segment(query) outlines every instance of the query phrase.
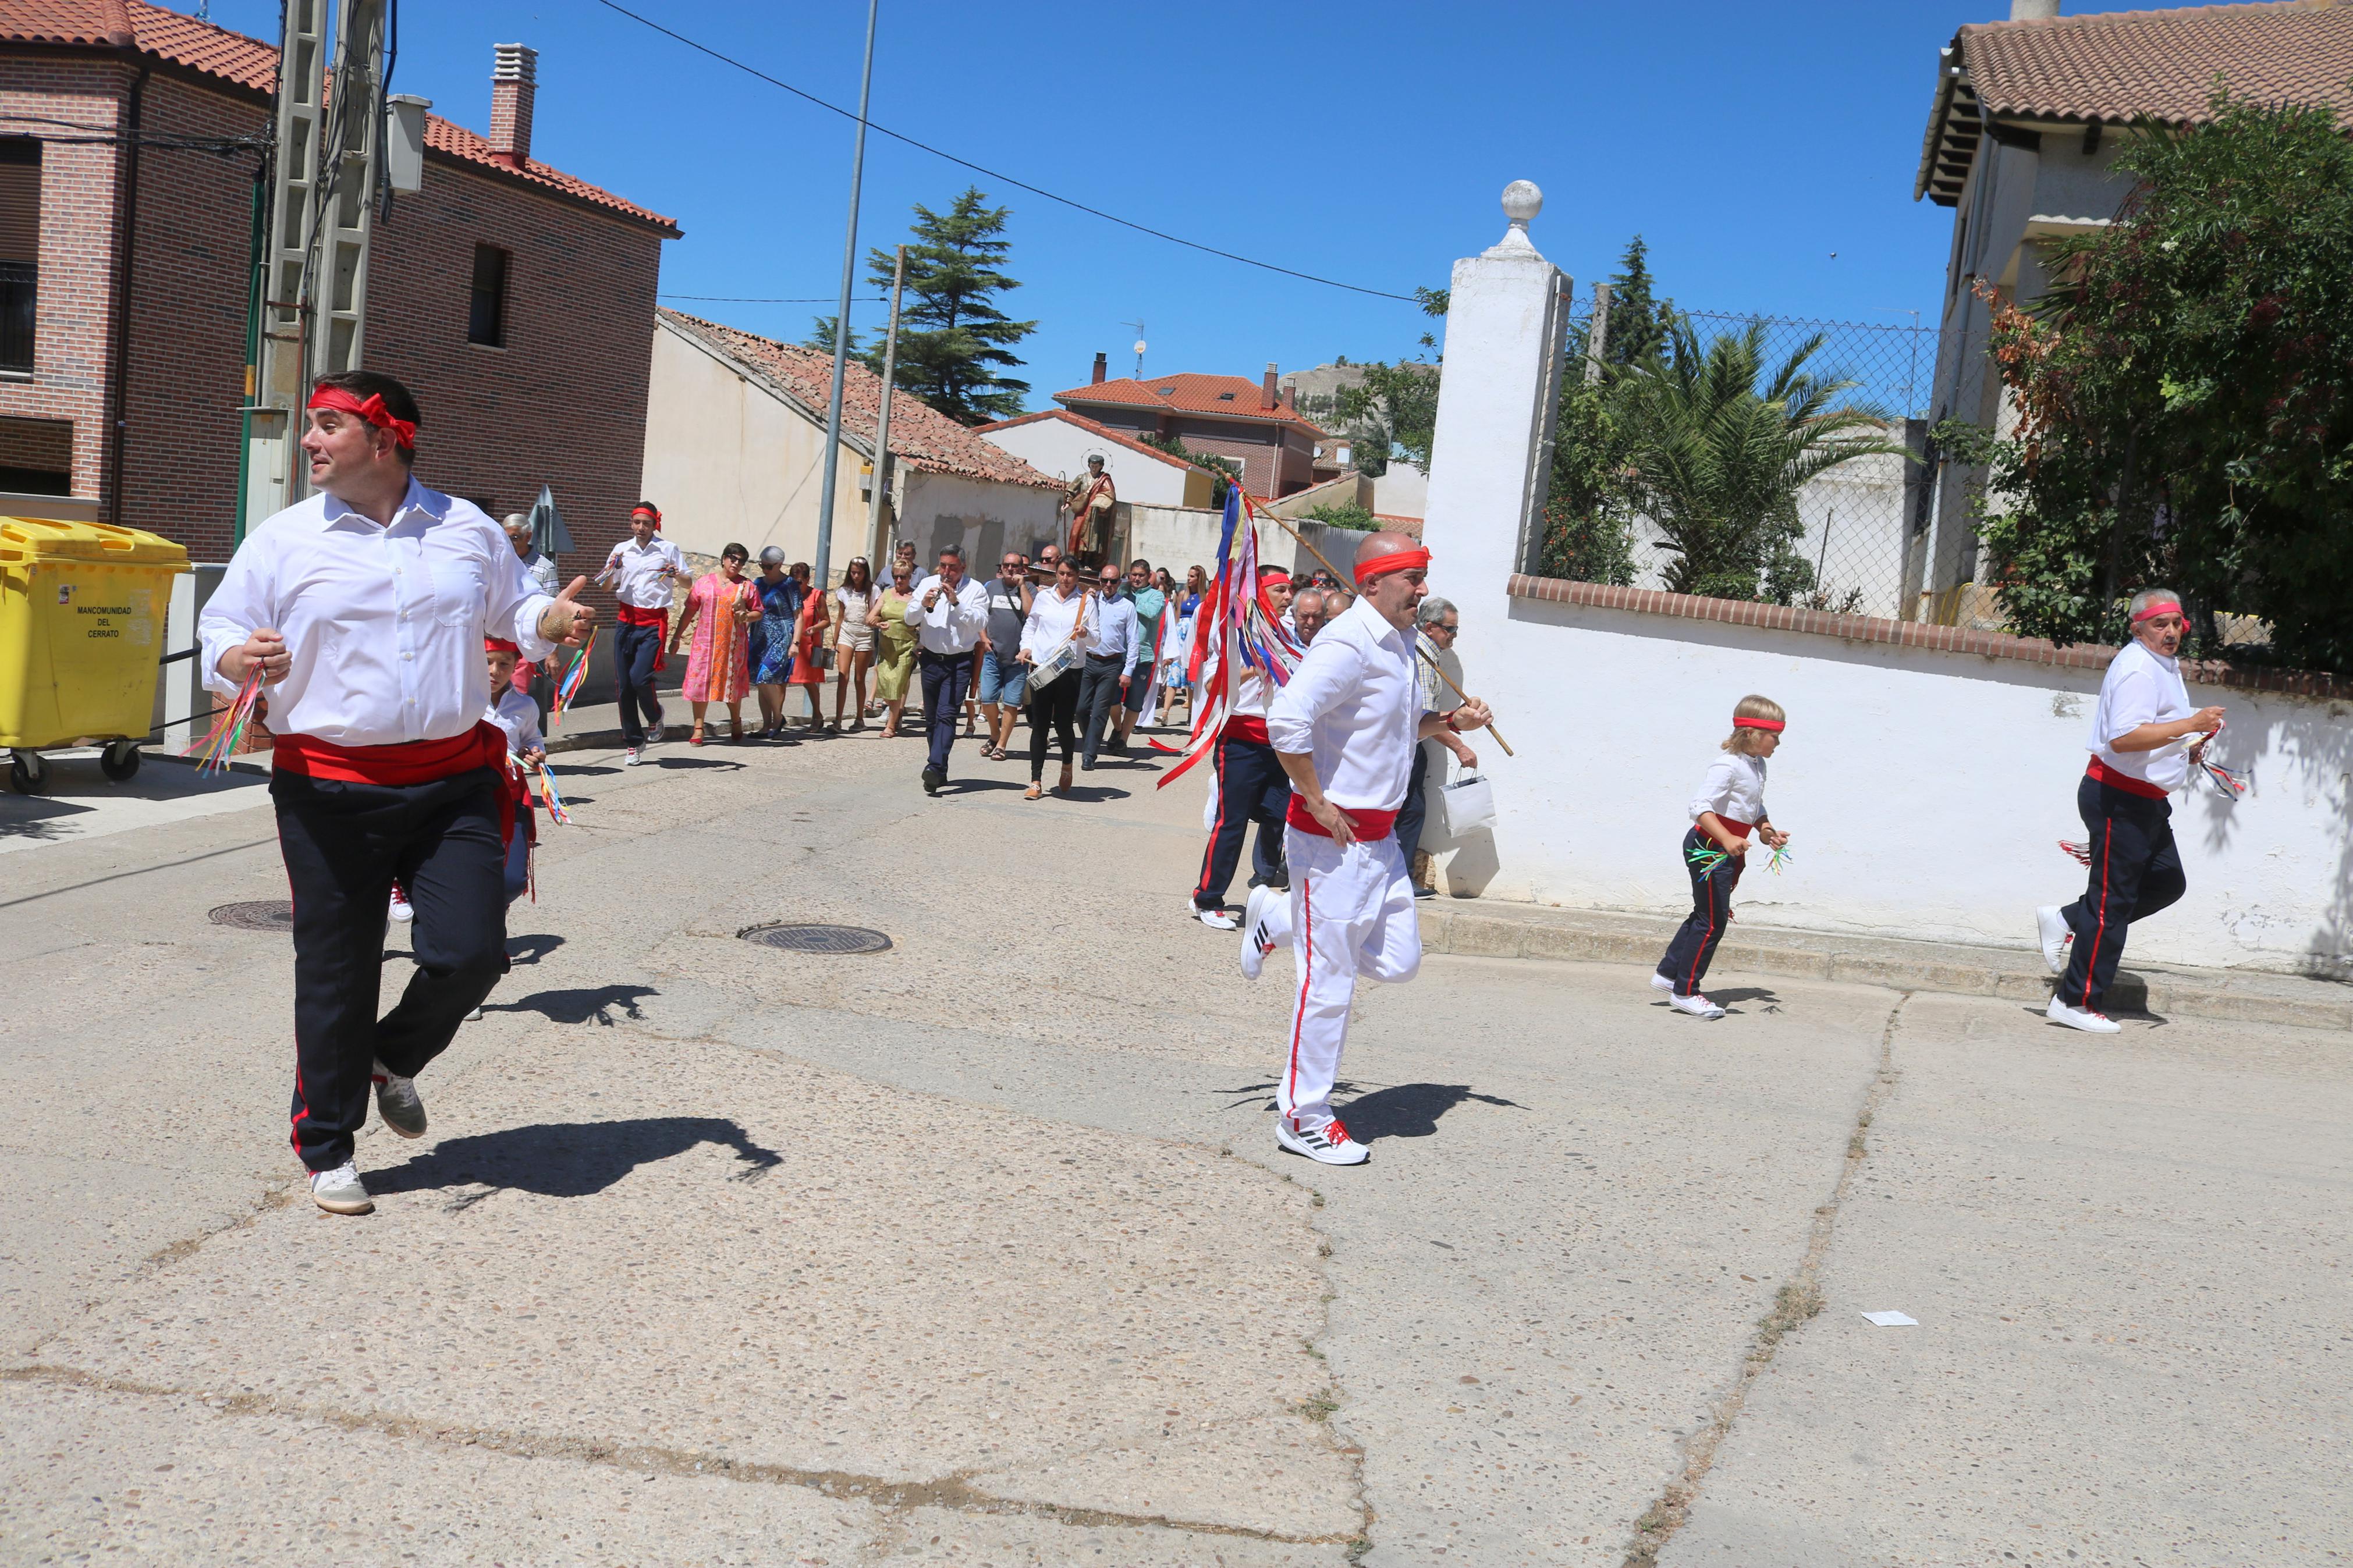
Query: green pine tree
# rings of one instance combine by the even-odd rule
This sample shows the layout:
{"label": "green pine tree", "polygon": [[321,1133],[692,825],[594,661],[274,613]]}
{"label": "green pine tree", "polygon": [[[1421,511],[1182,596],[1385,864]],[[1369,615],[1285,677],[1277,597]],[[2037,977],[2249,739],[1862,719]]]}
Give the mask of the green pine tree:
{"label": "green pine tree", "polygon": [[[1010,208],[988,207],[977,187],[968,187],[944,216],[917,203],[906,254],[905,289],[895,367],[895,388],[913,394],[938,411],[969,426],[1018,415],[1029,384],[1002,374],[1025,363],[1011,352],[1038,324],[1033,321],[1014,321],[997,306],[995,296],[1021,285],[1001,269],[1011,247],[1003,236]],[[870,250],[870,280],[886,296],[892,283],[894,255],[879,247]],[[885,345],[878,341],[866,349],[865,361],[879,373]]]}
{"label": "green pine tree", "polygon": [[[803,344],[828,355],[834,352],[836,318],[830,315],[812,317],[812,331]],[[852,356],[864,357],[860,335],[853,327],[849,337],[849,351]]]}
{"label": "green pine tree", "polygon": [[1611,278],[1611,299],[1604,355],[1607,362],[1619,366],[1650,363],[1666,345],[1675,313],[1672,300],[1654,299],[1645,242],[1639,233],[1630,239],[1622,258],[1620,270]]}

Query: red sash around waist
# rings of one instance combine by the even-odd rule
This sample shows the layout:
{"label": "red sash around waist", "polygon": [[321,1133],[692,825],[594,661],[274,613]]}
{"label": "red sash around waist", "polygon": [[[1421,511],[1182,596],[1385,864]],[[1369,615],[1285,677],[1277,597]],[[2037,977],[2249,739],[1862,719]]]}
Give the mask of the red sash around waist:
{"label": "red sash around waist", "polygon": [[1221,739],[1247,741],[1263,744],[1271,744],[1265,718],[1261,715],[1234,714],[1226,718],[1220,732]]}
{"label": "red sash around waist", "polygon": [[644,607],[624,604],[617,604],[617,620],[619,625],[659,627],[659,633],[652,668],[657,671],[667,669],[667,646],[670,634],[670,609],[667,605],[659,607]]}
{"label": "red sash around waist", "polygon": [[274,735],[273,770],[318,780],[402,787],[429,783],[479,769],[490,769],[498,773],[502,839],[512,837],[514,805],[508,777],[508,738],[498,725],[482,720],[471,730],[448,739],[385,745],[345,747],[297,732]]}
{"label": "red sash around waist", "polygon": [[1733,818],[1721,813],[1716,813],[1720,823],[1739,837],[1746,837],[1753,834],[1755,827],[1754,824]]}
{"label": "red sash around waist", "polygon": [[[1342,810],[1355,822],[1355,837],[1361,841],[1376,841],[1394,833],[1397,812],[1358,807],[1342,806]],[[1308,811],[1303,800],[1294,794],[1291,799],[1286,816],[1287,824],[1307,833],[1327,837],[1333,837]]]}
{"label": "red sash around waist", "polygon": [[2164,800],[2168,793],[2164,788],[2123,773],[2107,765],[2096,755],[2090,759],[2086,775],[2100,783],[2143,797]]}

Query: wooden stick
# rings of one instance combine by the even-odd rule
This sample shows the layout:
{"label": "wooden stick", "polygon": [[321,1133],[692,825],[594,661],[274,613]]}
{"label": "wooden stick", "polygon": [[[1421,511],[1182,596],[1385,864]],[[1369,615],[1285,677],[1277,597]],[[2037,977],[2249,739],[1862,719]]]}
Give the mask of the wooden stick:
{"label": "wooden stick", "polygon": [[[1307,549],[1336,582],[1348,583],[1353,582],[1353,574],[1344,576],[1320,551],[1285,519],[1265,510],[1263,515],[1281,525],[1299,544]],[[1466,702],[1470,700],[1467,693],[1433,660],[1427,661],[1458,698]],[[1507,756],[1516,755],[1491,718],[1486,729]],[[1261,510],[1253,498],[1250,502],[1252,510]]]}

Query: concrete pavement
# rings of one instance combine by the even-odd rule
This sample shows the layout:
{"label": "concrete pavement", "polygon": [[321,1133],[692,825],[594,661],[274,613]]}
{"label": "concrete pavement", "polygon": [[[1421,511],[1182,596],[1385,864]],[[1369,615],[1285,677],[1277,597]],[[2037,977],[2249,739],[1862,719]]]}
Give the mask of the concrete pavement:
{"label": "concrete pavement", "polygon": [[[20,960],[0,1034],[12,1181],[0,1194],[0,1561],[68,1561],[116,1544],[188,1563],[322,1554],[351,1562],[1617,1563],[1657,1547],[1667,1563],[2319,1562],[2353,1549],[2316,1452],[2342,1433],[2348,1314],[2328,1238],[2344,1231],[2348,1081],[2340,1036],[2262,1025],[2144,1021],[2107,1042],[2052,1030],[2010,1001],[1725,973],[1721,1025],[1668,1015],[1633,967],[1433,955],[1416,984],[1366,994],[1346,1065],[1371,1166],[1335,1173],[1273,1152],[1266,1106],[1288,994],[1284,960],[1253,988],[1182,905],[1200,845],[1196,787],[1153,793],[1151,765],[1105,765],[1071,801],[1020,802],[1027,767],[960,758],[950,794],[920,794],[920,743],[865,736],[789,748],[667,745],[639,769],[591,749],[559,763],[580,826],[547,834],[537,902],[514,911],[516,972],[424,1079],[431,1136],[362,1135],[377,1215],[339,1222],[311,1208],[285,1145],[285,939],[205,923],[213,905],[285,896],[266,810],[230,810],[11,855],[0,875],[0,938]],[[788,918],[880,928],[894,945],[867,958],[786,954],[735,940],[744,927]],[[1827,1303],[1771,1343],[1757,1326],[1787,1288]],[[1855,1312],[1907,1309],[1919,1329],[1873,1330]]]}

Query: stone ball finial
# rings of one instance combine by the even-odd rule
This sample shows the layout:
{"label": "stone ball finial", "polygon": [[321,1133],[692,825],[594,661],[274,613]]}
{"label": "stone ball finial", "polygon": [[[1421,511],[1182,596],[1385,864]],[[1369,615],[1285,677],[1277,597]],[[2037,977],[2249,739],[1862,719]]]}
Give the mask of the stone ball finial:
{"label": "stone ball finial", "polygon": [[1540,188],[1529,180],[1514,180],[1504,188],[1501,198],[1504,211],[1514,227],[1523,227],[1541,212],[1544,198]]}

